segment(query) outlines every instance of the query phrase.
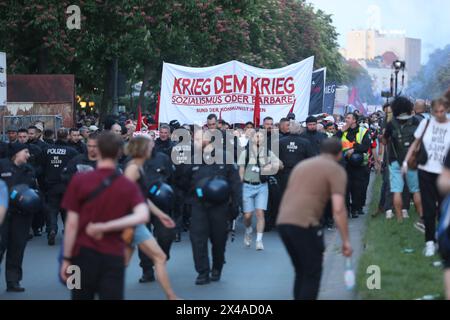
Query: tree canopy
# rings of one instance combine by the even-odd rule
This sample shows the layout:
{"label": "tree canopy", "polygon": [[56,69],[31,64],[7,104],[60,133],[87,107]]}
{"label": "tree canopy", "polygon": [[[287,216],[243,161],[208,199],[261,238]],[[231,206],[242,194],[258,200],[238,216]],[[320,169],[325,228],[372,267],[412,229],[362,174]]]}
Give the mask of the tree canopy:
{"label": "tree canopy", "polygon": [[[9,73],[73,73],[76,77],[78,94],[96,94],[103,97],[101,111],[106,112],[111,100],[111,88],[112,66],[114,59],[118,59],[120,71],[127,75],[127,80],[131,83],[143,81],[141,96],[149,89],[158,90],[163,61],[191,66],[208,66],[235,59],[258,67],[279,68],[314,55],[316,68],[327,66],[327,78],[338,81],[345,80],[344,62],[338,52],[337,35],[330,16],[301,0],[192,0],[176,1],[154,0],[85,0],[73,1],[49,0],[36,2],[30,0],[0,2],[0,13],[2,17],[0,47],[8,56]],[[66,8],[73,3],[81,8],[81,30],[66,28]]]}

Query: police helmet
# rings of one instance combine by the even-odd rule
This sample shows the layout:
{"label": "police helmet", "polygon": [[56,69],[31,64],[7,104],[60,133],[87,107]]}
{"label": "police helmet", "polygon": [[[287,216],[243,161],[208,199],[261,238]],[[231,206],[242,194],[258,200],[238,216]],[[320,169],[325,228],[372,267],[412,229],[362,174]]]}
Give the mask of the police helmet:
{"label": "police helmet", "polygon": [[25,184],[21,184],[19,185],[15,186],[11,189],[10,198],[12,207],[13,206],[21,211],[25,213],[34,213],[39,211],[42,207],[42,203],[39,195],[37,191],[31,188]]}
{"label": "police helmet", "polygon": [[151,184],[148,194],[148,198],[158,207],[162,210],[170,210],[174,202],[174,192],[171,186],[161,181],[158,181]]}
{"label": "police helmet", "polygon": [[213,204],[222,204],[228,201],[230,194],[231,190],[228,182],[222,177],[212,177],[202,182],[196,189],[197,197],[200,199]]}
{"label": "police helmet", "polygon": [[353,166],[361,166],[363,164],[364,160],[364,156],[361,154],[357,153],[353,153],[348,160],[349,164]]}

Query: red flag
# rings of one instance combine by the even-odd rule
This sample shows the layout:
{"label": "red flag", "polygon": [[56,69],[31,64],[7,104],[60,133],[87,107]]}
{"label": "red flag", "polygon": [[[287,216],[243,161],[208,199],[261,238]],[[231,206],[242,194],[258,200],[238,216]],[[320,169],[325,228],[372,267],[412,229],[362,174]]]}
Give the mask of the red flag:
{"label": "red flag", "polygon": [[359,110],[361,114],[366,115],[366,111],[364,106],[359,97],[358,89],[355,87],[353,87],[348,101],[349,101],[349,104],[354,106],[357,109],[355,110]]}
{"label": "red flag", "polygon": [[295,99],[293,104],[289,112],[290,113],[294,113],[294,108],[296,103],[296,99]]}
{"label": "red flag", "polygon": [[255,100],[254,110],[253,121],[256,129],[260,124],[260,98],[259,89],[257,88]]}
{"label": "red flag", "polygon": [[142,116],[141,107],[139,104],[138,109],[138,115],[136,129],[135,131],[137,132],[141,131],[142,123]]}
{"label": "red flag", "polygon": [[150,126],[150,130],[157,130],[159,125],[159,116],[160,98],[160,93],[158,93],[157,98],[157,102],[156,109],[155,113],[154,120],[155,123]]}

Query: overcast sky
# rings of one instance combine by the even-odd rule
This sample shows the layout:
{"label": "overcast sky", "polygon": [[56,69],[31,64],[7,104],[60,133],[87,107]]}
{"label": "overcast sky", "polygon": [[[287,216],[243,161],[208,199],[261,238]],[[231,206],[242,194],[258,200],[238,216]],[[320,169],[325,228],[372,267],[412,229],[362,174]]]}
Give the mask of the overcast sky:
{"label": "overcast sky", "polygon": [[[422,63],[426,62],[430,53],[436,49],[445,47],[450,41],[450,0],[339,0],[306,0],[326,12],[333,15],[333,22],[339,34],[339,43],[341,47],[345,47],[346,43],[346,33],[353,29],[365,28],[368,26],[369,12],[376,12],[378,7],[380,14],[380,25],[383,30],[405,30],[407,36],[413,38],[420,38],[422,41]],[[379,19],[372,19],[373,22]]]}

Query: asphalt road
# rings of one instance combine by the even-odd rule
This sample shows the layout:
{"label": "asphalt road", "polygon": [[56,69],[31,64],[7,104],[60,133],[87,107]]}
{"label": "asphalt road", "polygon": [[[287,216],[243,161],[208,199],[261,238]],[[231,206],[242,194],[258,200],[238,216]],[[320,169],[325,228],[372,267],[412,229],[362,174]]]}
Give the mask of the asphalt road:
{"label": "asphalt road", "polygon": [[[276,231],[269,232],[264,235],[265,251],[256,251],[254,245],[250,248],[244,247],[243,240],[244,229],[239,221],[235,242],[227,242],[226,257],[226,264],[223,270],[221,281],[203,286],[196,286],[194,282],[197,274],[194,269],[192,254],[188,233],[182,233],[182,242],[173,244],[168,269],[173,288],[180,297],[189,300],[282,300],[291,299],[294,276],[293,268],[288,255]],[[69,299],[70,295],[69,291],[57,281],[57,257],[62,237],[59,233],[56,246],[49,247],[44,236],[36,237],[29,241],[26,249],[23,269],[24,277],[21,283],[27,290],[23,293],[9,293],[5,291],[6,286],[3,271],[0,276],[0,300],[12,299],[63,300]],[[343,278],[344,270],[344,258],[339,254],[340,240],[337,231],[326,231],[325,235],[327,248],[325,253],[324,268],[319,299],[334,299],[343,300],[356,298],[354,292],[345,290]],[[138,282],[141,272],[136,252],[126,272],[126,286],[125,293],[126,299],[140,300],[144,299],[157,300],[165,297],[157,282],[142,284]],[[350,221],[350,229],[352,241],[355,251],[355,263],[360,253],[360,245],[363,231],[364,219],[360,218]]]}

